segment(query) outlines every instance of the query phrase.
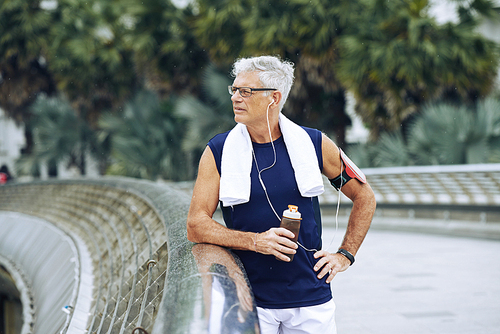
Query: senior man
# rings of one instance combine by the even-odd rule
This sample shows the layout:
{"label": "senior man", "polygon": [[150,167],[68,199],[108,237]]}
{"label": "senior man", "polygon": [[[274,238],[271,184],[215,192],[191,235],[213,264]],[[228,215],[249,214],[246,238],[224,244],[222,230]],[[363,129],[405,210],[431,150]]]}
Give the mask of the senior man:
{"label": "senior man", "polygon": [[[187,222],[188,239],[193,242],[214,244],[233,249],[244,265],[254,294],[262,333],[336,333],[334,306],[330,284],[336,274],[349,268],[369,228],[376,206],[374,195],[363,174],[328,137],[317,130],[300,126],[287,119],[281,112],[294,80],[293,64],[270,56],[238,59],[233,66],[234,83],[229,87],[236,125],[231,131],[217,135],[210,140],[200,160],[198,174],[194,189]],[[331,184],[354,202],[342,244],[338,252],[331,253],[321,249],[321,220],[317,196],[324,191],[321,173],[330,179]],[[297,242],[291,241],[295,234],[280,226],[281,213],[291,204],[297,206],[302,218]],[[226,227],[221,225],[211,218],[220,202]],[[295,254],[291,262],[289,254]]]}

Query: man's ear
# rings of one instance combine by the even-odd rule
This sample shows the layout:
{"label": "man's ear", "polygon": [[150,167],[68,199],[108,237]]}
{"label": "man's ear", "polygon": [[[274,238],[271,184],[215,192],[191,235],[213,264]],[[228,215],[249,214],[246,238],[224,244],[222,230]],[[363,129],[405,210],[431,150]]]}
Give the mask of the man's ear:
{"label": "man's ear", "polygon": [[279,106],[279,104],[281,101],[282,97],[282,93],[279,91],[273,91],[272,96],[271,96],[273,100],[273,106]]}

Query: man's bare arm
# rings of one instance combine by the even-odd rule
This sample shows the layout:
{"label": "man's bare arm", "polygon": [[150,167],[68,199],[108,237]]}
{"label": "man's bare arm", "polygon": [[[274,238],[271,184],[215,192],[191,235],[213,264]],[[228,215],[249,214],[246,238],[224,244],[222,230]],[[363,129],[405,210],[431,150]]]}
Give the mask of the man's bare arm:
{"label": "man's bare arm", "polygon": [[[351,211],[346,232],[340,248],[345,249],[353,255],[356,255],[369,229],[376,206],[375,196],[371,188],[368,183],[364,184],[354,179],[342,186],[342,192],[353,201],[353,207]],[[330,254],[325,251],[321,251],[315,254],[315,257],[320,259],[316,265],[315,270],[323,269],[318,276],[320,278],[330,272],[330,276],[327,281],[331,281],[337,272],[345,271],[351,263],[342,254]],[[323,135],[322,145],[323,157],[323,173],[330,179],[337,177],[342,172],[342,166],[338,147],[334,144],[332,140]]]}
{"label": "man's bare arm", "polygon": [[[368,182],[364,184],[354,179],[342,186],[342,191],[347,197],[353,201],[353,207],[349,218],[347,230],[343,241],[341,247],[345,249],[355,256],[364,239],[369,228],[375,211],[376,205],[375,196]],[[330,179],[338,176],[341,171],[341,165],[339,151],[336,145],[327,137],[323,135],[324,174]]]}
{"label": "man's bare arm", "polygon": [[212,219],[214,213],[217,207],[219,199],[219,186],[220,178],[211,149],[207,146],[200,160],[198,175],[194,188],[190,207],[187,220],[187,229],[188,239],[193,242],[200,243],[208,243],[234,249],[256,251],[260,253],[274,255],[285,261],[289,261],[289,258],[282,253],[293,254],[296,252],[297,245],[287,238],[293,238],[293,233],[283,228],[273,228],[265,232],[259,234],[229,229]]}

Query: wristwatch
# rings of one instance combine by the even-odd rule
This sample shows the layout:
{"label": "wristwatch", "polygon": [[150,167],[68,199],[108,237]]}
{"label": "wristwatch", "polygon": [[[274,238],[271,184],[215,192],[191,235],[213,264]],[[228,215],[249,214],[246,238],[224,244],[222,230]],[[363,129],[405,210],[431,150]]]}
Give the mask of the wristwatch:
{"label": "wristwatch", "polygon": [[346,250],[341,248],[336,252],[339,253],[346,257],[350,262],[350,266],[351,265],[355,262],[355,258],[354,257],[351,253]]}

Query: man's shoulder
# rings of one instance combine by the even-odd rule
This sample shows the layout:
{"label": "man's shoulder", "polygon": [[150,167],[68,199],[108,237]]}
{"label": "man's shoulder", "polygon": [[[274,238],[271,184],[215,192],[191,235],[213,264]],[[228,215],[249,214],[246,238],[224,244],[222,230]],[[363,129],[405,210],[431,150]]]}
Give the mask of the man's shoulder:
{"label": "man's shoulder", "polygon": [[208,145],[211,151],[216,162],[217,168],[219,172],[220,175],[221,171],[221,165],[222,152],[224,145],[226,139],[230,131],[225,132],[217,134],[208,142]]}
{"label": "man's shoulder", "polygon": [[216,161],[219,161],[221,158],[224,145],[226,139],[230,131],[225,132],[217,134],[208,142],[208,145],[212,152]]}
{"label": "man's shoulder", "polygon": [[208,145],[218,147],[223,145],[230,131],[225,131],[227,132],[220,133],[211,138]]}
{"label": "man's shoulder", "polygon": [[301,126],[301,128],[305,130],[314,142],[314,141],[321,140],[322,136],[322,132],[321,131],[317,129],[304,126]]}
{"label": "man's shoulder", "polygon": [[306,132],[311,133],[319,133],[317,132],[321,133],[321,131],[315,128],[313,128],[305,126],[300,125],[300,127],[304,129]]}

